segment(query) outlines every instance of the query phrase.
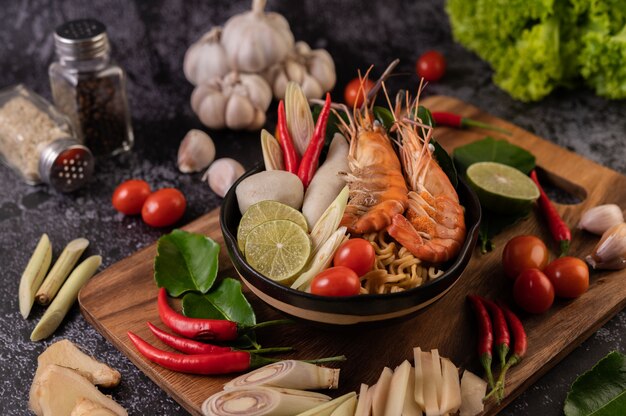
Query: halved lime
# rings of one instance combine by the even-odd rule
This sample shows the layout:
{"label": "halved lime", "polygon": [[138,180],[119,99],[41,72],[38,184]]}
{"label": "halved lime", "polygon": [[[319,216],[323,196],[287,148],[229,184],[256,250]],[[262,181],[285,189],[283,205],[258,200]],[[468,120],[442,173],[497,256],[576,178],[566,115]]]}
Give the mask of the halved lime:
{"label": "halved lime", "polygon": [[287,284],[302,270],[307,263],[311,252],[311,241],[306,231],[294,222],[287,220],[271,220],[263,223],[252,229],[247,236],[245,246],[245,256],[250,266],[267,277],[280,283]]}
{"label": "halved lime", "polygon": [[505,214],[513,214],[522,213],[530,208],[533,203],[540,195],[537,187],[531,179],[519,170],[504,164],[493,162],[479,162],[469,166],[466,172],[467,177],[471,185],[476,192],[483,207],[492,211]]}
{"label": "halved lime", "polygon": [[244,214],[240,222],[237,234],[237,240],[239,249],[244,253],[246,239],[249,232],[257,226],[267,221],[279,219],[288,220],[294,222],[306,232],[308,228],[307,222],[303,214],[299,211],[289,206],[277,201],[265,200],[257,203],[249,207]]}

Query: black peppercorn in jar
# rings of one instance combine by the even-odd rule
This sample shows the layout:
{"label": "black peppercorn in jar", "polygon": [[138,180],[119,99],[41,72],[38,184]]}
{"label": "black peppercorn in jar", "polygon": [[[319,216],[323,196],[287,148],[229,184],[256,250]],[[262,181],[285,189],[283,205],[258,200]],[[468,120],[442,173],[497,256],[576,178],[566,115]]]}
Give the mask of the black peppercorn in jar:
{"label": "black peppercorn in jar", "polygon": [[56,55],[59,60],[50,64],[49,73],[55,105],[68,116],[76,132],[90,150],[97,156],[113,155],[130,149],[133,144],[133,135],[126,91],[126,75],[123,69],[110,60],[110,46],[105,25],[95,19],[83,19],[68,22],[58,27],[54,33]]}

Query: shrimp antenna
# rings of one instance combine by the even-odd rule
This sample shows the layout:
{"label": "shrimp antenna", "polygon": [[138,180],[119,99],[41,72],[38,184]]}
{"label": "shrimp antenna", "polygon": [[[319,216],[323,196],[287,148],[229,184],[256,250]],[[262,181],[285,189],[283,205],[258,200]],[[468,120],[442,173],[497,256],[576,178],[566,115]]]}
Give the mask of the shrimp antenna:
{"label": "shrimp antenna", "polygon": [[[382,86],[382,88],[387,102],[390,109],[390,110],[394,111],[391,101],[387,91],[385,83],[383,81]],[[395,113],[392,113],[392,114],[394,118],[394,122],[397,122],[397,118]]]}
{"label": "shrimp antenna", "polygon": [[387,79],[399,63],[400,61],[399,59],[395,59],[395,60],[391,62],[377,81],[374,86],[367,94],[367,102],[372,101],[373,97],[377,94],[381,87],[383,82]]}
{"label": "shrimp antenna", "polygon": [[[354,120],[351,113],[349,109],[345,104],[341,103],[331,102],[331,109],[337,110],[333,112],[341,121],[344,121],[340,115],[339,115],[338,111],[341,111],[347,116],[350,123],[352,126],[354,124]],[[325,100],[312,98],[308,99],[308,103],[322,106],[325,104]]]}

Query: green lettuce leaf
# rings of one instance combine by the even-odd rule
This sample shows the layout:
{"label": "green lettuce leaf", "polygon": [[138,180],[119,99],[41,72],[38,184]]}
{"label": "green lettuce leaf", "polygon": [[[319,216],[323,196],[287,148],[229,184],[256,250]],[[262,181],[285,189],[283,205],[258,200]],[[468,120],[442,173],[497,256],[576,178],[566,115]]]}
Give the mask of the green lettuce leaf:
{"label": "green lettuce leaf", "polygon": [[479,162],[488,161],[501,163],[515,168],[527,174],[535,167],[535,157],[529,152],[504,140],[497,140],[491,137],[485,137],[484,139],[456,148],[453,153],[453,157],[458,171],[464,174],[466,170],[471,164]]}
{"label": "green lettuce leaf", "polygon": [[579,377],[573,384],[567,396],[564,407],[565,416],[584,416],[588,415],[601,416],[618,416],[626,414],[626,356],[618,352],[611,352],[597,363],[592,369]]}
{"label": "green lettuce leaf", "polygon": [[213,285],[217,275],[220,246],[211,239],[203,235],[190,233],[182,230],[175,230],[168,234],[163,236],[158,240],[157,249],[157,255],[154,262],[154,275],[157,286],[165,288],[171,296],[177,297],[186,292],[193,291],[204,293],[208,292]]}

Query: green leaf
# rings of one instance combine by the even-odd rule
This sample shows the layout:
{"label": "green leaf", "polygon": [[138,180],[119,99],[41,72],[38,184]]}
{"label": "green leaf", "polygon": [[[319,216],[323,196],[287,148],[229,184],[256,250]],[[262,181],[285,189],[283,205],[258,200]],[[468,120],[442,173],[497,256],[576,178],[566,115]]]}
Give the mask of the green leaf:
{"label": "green leaf", "polygon": [[383,107],[377,106],[373,106],[373,112],[375,119],[381,123],[385,130],[389,131],[393,125],[395,119],[391,111]]}
{"label": "green leaf", "polygon": [[482,254],[492,251],[495,247],[492,240],[494,237],[505,229],[528,217],[530,211],[514,215],[504,215],[487,210],[483,208],[483,211],[481,221],[479,228],[478,242]]}
{"label": "green leaf", "polygon": [[573,384],[567,396],[564,407],[565,416],[584,416],[588,415],[601,416],[618,416],[626,414],[626,355],[613,351],[602,359],[589,371],[580,376]]}
{"label": "green leaf", "polygon": [[217,276],[220,245],[204,235],[195,234],[180,230],[175,230],[168,234],[163,236],[158,240],[157,253],[154,263],[154,275],[157,286],[165,288],[171,296],[177,297],[186,292],[190,291],[209,292]]}
{"label": "green leaf", "polygon": [[[204,295],[194,292],[187,293],[182,300],[183,314],[188,317],[210,319],[226,319],[236,322],[241,326],[248,327],[256,324],[256,316],[251,306],[243,294],[240,281],[230,278],[225,278],[210,292]],[[256,348],[261,348],[256,342],[255,333],[248,333],[234,345],[239,348],[244,348],[252,346]]]}
{"label": "green leaf", "polygon": [[478,162],[489,161],[501,163],[515,168],[527,174],[535,167],[535,157],[529,152],[504,140],[497,140],[491,137],[485,137],[484,139],[456,148],[453,153],[453,157],[459,172],[463,174],[470,165]]}

